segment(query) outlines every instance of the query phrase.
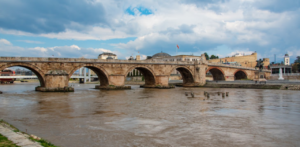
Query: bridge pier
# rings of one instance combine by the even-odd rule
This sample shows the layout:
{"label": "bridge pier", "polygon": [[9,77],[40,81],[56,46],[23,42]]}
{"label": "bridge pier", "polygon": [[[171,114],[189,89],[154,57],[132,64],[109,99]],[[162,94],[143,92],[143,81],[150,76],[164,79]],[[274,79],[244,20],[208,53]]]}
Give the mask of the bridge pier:
{"label": "bridge pier", "polygon": [[167,75],[157,75],[156,78],[156,84],[155,82],[156,85],[154,86],[169,86],[169,76]]}
{"label": "bridge pier", "polygon": [[74,88],[68,86],[69,84],[69,76],[65,71],[61,70],[52,70],[45,74],[45,87],[39,87],[41,86],[36,87],[36,91],[47,92],[74,92]]}
{"label": "bridge pier", "polygon": [[97,85],[96,84],[95,89],[101,89],[112,90],[117,89],[115,90],[124,89],[131,89],[131,86],[125,86],[125,76],[123,75],[110,75],[108,78],[108,83],[101,83],[101,85]]}

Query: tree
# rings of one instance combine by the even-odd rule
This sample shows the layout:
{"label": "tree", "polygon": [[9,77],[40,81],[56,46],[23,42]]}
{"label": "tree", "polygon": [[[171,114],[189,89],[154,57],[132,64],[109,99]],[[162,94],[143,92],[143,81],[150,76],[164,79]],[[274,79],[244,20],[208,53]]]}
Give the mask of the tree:
{"label": "tree", "polygon": [[298,58],[293,62],[296,63],[300,63],[300,56],[295,57]]}
{"label": "tree", "polygon": [[295,72],[300,72],[300,56],[297,56],[297,59],[295,60],[293,65],[292,66],[292,71]]}
{"label": "tree", "polygon": [[210,59],[219,59],[219,57],[214,55],[211,55]]}
{"label": "tree", "polygon": [[205,51],[204,55],[205,53],[206,60],[209,60],[209,56]]}
{"label": "tree", "polygon": [[293,73],[297,73],[299,70],[298,65],[299,67],[299,63],[295,63],[293,64],[292,65],[292,71]]}

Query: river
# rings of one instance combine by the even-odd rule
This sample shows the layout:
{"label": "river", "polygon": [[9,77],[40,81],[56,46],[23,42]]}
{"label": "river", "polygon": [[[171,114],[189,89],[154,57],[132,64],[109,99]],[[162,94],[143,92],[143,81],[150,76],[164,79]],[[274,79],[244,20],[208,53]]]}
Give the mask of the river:
{"label": "river", "polygon": [[[299,146],[300,142],[300,91],[240,89],[229,89],[191,88],[177,87],[173,89],[146,89],[133,86],[131,90],[108,91],[93,89],[95,85],[91,84],[75,84],[75,93],[46,93],[33,91],[38,83],[20,83],[11,85],[0,85],[0,91],[4,91],[0,96],[0,118],[10,123],[25,132],[36,135],[45,139],[56,145],[63,147],[134,146],[225,146],[261,146],[266,147]],[[216,94],[220,92],[229,92],[229,96],[224,98]],[[184,92],[194,92],[196,97],[186,96]],[[204,90],[210,93],[210,99],[205,98],[203,94]]]}

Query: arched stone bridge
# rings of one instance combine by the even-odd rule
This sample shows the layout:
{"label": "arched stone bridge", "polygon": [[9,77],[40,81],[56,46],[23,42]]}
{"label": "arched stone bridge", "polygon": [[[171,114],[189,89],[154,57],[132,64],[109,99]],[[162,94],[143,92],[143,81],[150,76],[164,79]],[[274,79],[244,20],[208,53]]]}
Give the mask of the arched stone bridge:
{"label": "arched stone bridge", "polygon": [[[177,70],[181,73],[183,80],[183,86],[203,86],[206,82],[206,74],[209,70],[215,80],[221,80],[232,81],[236,79],[253,79],[255,74],[253,73],[258,70],[251,68],[238,67],[219,64],[213,64],[209,63],[205,60],[197,61],[164,61],[142,60],[137,61],[135,60],[110,60],[96,59],[74,58],[46,58],[24,57],[0,57],[0,70],[14,66],[18,66],[26,68],[34,72],[37,76],[40,82],[40,87],[50,89],[68,87],[68,83],[70,78],[75,71],[82,67],[86,67],[94,71],[100,79],[100,87],[115,86],[124,86],[125,80],[128,73],[134,69],[138,69],[143,75],[145,79],[145,87],[168,86],[169,84],[169,77],[173,70]],[[267,77],[271,74],[268,70],[266,77]]]}

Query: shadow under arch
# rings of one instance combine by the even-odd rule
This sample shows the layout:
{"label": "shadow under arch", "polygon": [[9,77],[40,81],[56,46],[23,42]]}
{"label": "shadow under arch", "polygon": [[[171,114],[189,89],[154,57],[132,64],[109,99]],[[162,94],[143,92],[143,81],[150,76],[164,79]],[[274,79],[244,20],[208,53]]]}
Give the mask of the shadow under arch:
{"label": "shadow under arch", "polygon": [[100,86],[109,86],[109,83],[108,76],[105,70],[99,67],[86,65],[80,65],[82,66],[78,66],[73,69],[69,74],[69,79],[70,79],[74,72],[78,70],[83,67],[85,67],[92,70],[97,75],[100,82]]}
{"label": "shadow under arch", "polygon": [[224,72],[220,69],[217,67],[213,67],[209,68],[207,71],[206,69],[206,73],[210,72],[212,74],[213,78],[213,80],[218,81],[224,81],[225,79]]}
{"label": "shadow under arch", "polygon": [[154,74],[154,72],[150,69],[148,67],[138,66],[133,66],[135,67],[131,67],[125,74],[126,78],[125,76],[125,80],[124,83],[126,80],[127,75],[128,77],[128,73],[135,69],[139,70],[142,74],[144,76],[145,82],[145,86],[150,86],[152,87],[156,85],[156,80]]}
{"label": "shadow under arch", "polygon": [[25,63],[10,63],[6,65],[5,65],[1,67],[0,66],[0,71],[4,70],[6,68],[12,67],[16,66],[25,68],[30,70],[37,76],[40,83],[41,88],[42,87],[45,87],[45,76],[44,78],[45,73],[43,72],[42,71],[42,70],[35,66],[31,64]]}
{"label": "shadow under arch", "polygon": [[184,85],[194,84],[194,77],[192,73],[188,68],[182,66],[178,66],[174,68],[173,68],[169,74],[170,76],[171,74],[174,70],[176,70],[181,74],[183,82],[183,86]]}
{"label": "shadow under arch", "polygon": [[239,70],[235,72],[234,77],[235,80],[247,79],[247,75],[246,72],[242,71],[243,70]]}

